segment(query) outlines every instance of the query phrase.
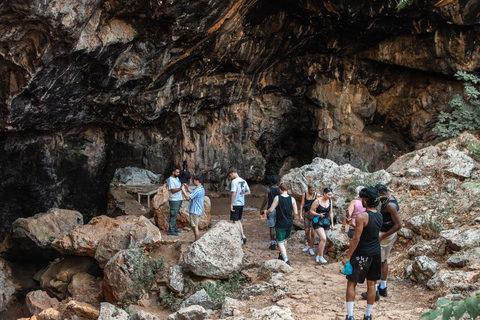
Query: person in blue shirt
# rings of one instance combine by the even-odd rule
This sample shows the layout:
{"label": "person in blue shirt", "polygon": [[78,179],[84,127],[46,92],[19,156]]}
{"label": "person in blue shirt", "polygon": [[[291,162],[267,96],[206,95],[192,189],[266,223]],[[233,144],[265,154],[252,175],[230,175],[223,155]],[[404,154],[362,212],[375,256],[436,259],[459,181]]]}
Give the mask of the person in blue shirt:
{"label": "person in blue shirt", "polygon": [[[190,221],[195,238],[195,241],[199,240],[200,236],[198,226],[200,217],[203,213],[204,200],[205,194],[205,190],[202,184],[203,180],[200,175],[195,175],[193,178],[193,183],[196,187],[192,192],[186,183],[182,185],[181,189],[185,199],[190,201],[190,207],[189,211]],[[187,194],[187,190],[189,194]]]}
{"label": "person in blue shirt", "polygon": [[173,167],[171,176],[166,180],[168,186],[169,194],[169,205],[170,209],[169,228],[167,235],[171,235],[178,236],[181,231],[177,228],[176,223],[182,201],[183,200],[182,196],[181,187],[182,185],[178,177],[179,177],[180,171],[177,167]]}

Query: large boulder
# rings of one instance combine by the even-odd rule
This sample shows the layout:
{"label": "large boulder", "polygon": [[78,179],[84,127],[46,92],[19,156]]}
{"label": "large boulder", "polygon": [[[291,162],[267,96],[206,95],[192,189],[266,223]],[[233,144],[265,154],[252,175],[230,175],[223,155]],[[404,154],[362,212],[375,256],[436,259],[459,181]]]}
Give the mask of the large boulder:
{"label": "large boulder", "polygon": [[177,293],[179,293],[183,292],[184,286],[184,275],[182,267],[178,265],[176,265],[171,267],[170,266],[167,277],[168,283],[168,287],[173,291]]}
{"label": "large boulder", "polygon": [[423,283],[427,282],[436,272],[440,265],[434,260],[428,257],[424,256],[418,256],[417,258],[416,256],[412,265],[413,269],[413,273],[415,276],[418,282]]}
{"label": "large boulder", "polygon": [[76,273],[72,278],[68,287],[68,295],[73,299],[80,302],[85,302],[90,304],[96,307],[99,307],[101,302],[104,301],[103,291],[102,286],[102,277],[96,277],[93,275],[86,273]]}
{"label": "large boulder", "polygon": [[15,293],[19,287],[14,283],[12,276],[12,272],[11,268],[8,263],[8,262],[0,258],[0,311],[5,309],[14,301],[15,297]]}
{"label": "large boulder", "polygon": [[51,247],[52,242],[70,231],[76,227],[83,224],[83,216],[77,211],[52,208],[46,212],[27,218],[19,218],[13,223],[9,234],[4,241],[2,250],[4,257],[9,258],[28,260],[45,260],[50,261],[59,256],[58,252]]}
{"label": "large boulder", "polygon": [[165,269],[163,256],[153,258],[145,252],[143,248],[131,248],[122,250],[115,254],[113,258],[109,260],[104,269],[103,288],[106,302],[117,303],[132,304],[141,299],[145,293],[149,292],[152,287],[156,282],[156,280],[162,276],[161,272]]}
{"label": "large boulder", "polygon": [[327,237],[326,248],[329,252],[339,253],[343,252],[349,248],[349,240],[347,234],[342,233],[341,230],[341,223],[337,223],[334,228],[327,233]]}
{"label": "large boulder", "polygon": [[116,169],[114,176],[112,180],[113,183],[119,183],[127,185],[148,185],[157,184],[162,181],[162,176],[154,173],[148,170],[135,167],[126,167],[124,168],[120,168]]}
{"label": "large boulder", "polygon": [[242,247],[241,237],[240,233],[234,224],[226,221],[219,221],[213,228],[206,233],[197,241],[193,242],[183,256],[183,261],[194,274],[205,277],[223,279],[227,279],[232,273],[241,269],[243,260],[244,253]]}
{"label": "large boulder", "polygon": [[455,229],[445,230],[440,232],[440,236],[446,240],[448,246],[457,251],[462,250],[466,250],[472,248],[478,247],[480,242],[480,227],[475,227],[467,230],[462,231]]}
{"label": "large boulder", "polygon": [[196,292],[181,303],[180,308],[185,308],[192,305],[198,305],[203,307],[206,309],[214,309],[216,306],[214,302],[213,302],[211,298],[205,290],[206,289],[203,289]]}
{"label": "large boulder", "polygon": [[88,255],[97,259],[102,267],[119,251],[131,247],[137,247],[161,241],[161,234],[157,227],[146,218],[142,216],[138,217],[134,216],[120,216],[116,218],[112,218],[105,216],[94,217],[87,225],[80,226],[74,229],[62,238],[55,241],[52,245],[59,251],[66,254],[83,255]]}
{"label": "large boulder", "polygon": [[35,290],[37,291],[32,291],[27,294],[25,298],[25,304],[30,314],[37,316],[41,312],[46,309],[51,308],[58,308],[60,302],[55,298],[51,298],[45,291],[39,290]]}
{"label": "large boulder", "polygon": [[207,311],[204,307],[196,305],[192,305],[184,308],[182,308],[175,313],[168,316],[167,320],[201,320],[208,319],[208,315],[209,315]]}
{"label": "large boulder", "polygon": [[[168,188],[162,187],[158,189],[157,193],[153,199],[153,204],[152,209],[155,222],[159,229],[164,230],[168,230],[168,223],[170,214],[169,211],[170,209],[168,201]],[[200,217],[198,228],[202,230],[206,230],[211,220],[211,201],[209,197],[205,195],[204,200],[203,214]],[[190,205],[190,201],[183,200],[181,205],[178,217],[177,218],[177,227],[182,228],[190,225],[189,211]]]}
{"label": "large boulder", "polygon": [[68,287],[75,275],[80,274],[87,273],[93,276],[98,276],[102,273],[97,261],[90,257],[80,257],[70,256],[50,265],[42,275],[41,274],[40,282],[42,289],[50,294],[55,296],[62,300],[67,297]]}
{"label": "large boulder", "polygon": [[252,317],[249,319],[254,320],[274,319],[277,320],[293,320],[295,319],[291,311],[288,307],[284,308],[282,308],[278,306],[270,306],[260,310],[254,310]]}
{"label": "large boulder", "polygon": [[[63,315],[62,319],[75,319],[90,320],[88,319],[95,320],[100,319],[99,315],[100,315],[99,309],[89,304],[84,302],[79,302],[74,300],[70,300],[65,306],[63,310]],[[120,319],[118,318],[102,318],[105,319]]]}
{"label": "large boulder", "polygon": [[113,320],[111,319],[120,320],[130,320],[130,318],[127,312],[121,309],[116,307],[108,302],[103,302],[105,303],[101,303],[98,320]]}
{"label": "large boulder", "polygon": [[411,152],[401,156],[395,162],[391,164],[387,170],[389,172],[398,172],[412,168],[422,168],[423,175],[435,175],[438,168],[442,168],[442,171],[453,175],[454,177],[462,179],[471,178],[477,163],[468,153],[467,146],[471,144],[476,145],[480,145],[480,141],[471,134],[464,133],[458,137],[445,141],[433,146]]}
{"label": "large boulder", "polygon": [[466,284],[470,282],[470,280],[478,273],[474,272],[468,272],[457,270],[453,271],[445,270],[441,270],[435,274],[432,278],[428,280],[427,284],[427,288],[431,290],[436,290],[440,289],[447,290],[452,287],[456,285]]}

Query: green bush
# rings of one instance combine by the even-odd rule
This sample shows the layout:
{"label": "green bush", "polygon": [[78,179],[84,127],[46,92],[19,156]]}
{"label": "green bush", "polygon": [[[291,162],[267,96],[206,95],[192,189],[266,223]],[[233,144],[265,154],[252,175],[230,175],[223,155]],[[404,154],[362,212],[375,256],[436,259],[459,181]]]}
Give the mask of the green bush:
{"label": "green bush", "polygon": [[397,4],[396,9],[399,10],[400,10],[412,5],[414,1],[412,0],[399,0],[401,1]]}
{"label": "green bush", "polygon": [[438,308],[423,314],[420,319],[434,320],[442,313],[442,320],[449,320],[453,316],[457,320],[459,320],[466,312],[470,317],[472,319],[476,319],[480,314],[480,294],[476,294],[476,297],[467,297],[460,301],[452,301],[448,299],[440,299],[437,303]]}
{"label": "green bush", "polygon": [[479,98],[480,94],[476,87],[480,82],[480,78],[474,75],[459,71],[455,75],[456,79],[464,81],[465,92],[468,97],[467,101],[460,95],[455,95],[449,103],[450,108],[449,112],[441,112],[438,117],[438,121],[433,130],[438,136],[446,138],[457,136],[461,134],[464,131],[472,132],[480,128],[480,102]]}

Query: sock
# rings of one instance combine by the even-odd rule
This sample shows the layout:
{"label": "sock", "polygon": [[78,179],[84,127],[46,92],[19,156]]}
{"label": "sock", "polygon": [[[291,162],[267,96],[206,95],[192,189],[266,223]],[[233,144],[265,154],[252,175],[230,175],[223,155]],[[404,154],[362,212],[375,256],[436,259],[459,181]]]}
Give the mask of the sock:
{"label": "sock", "polygon": [[380,289],[384,289],[388,286],[386,285],[387,283],[386,279],[384,282],[383,279],[380,283]]}
{"label": "sock", "polygon": [[366,310],[365,312],[365,316],[370,316],[373,308],[373,304],[367,304]]}
{"label": "sock", "polygon": [[283,259],[286,263],[288,261],[288,257],[286,256],[284,256]]}
{"label": "sock", "polygon": [[243,239],[246,238],[246,237],[243,233],[242,236]]}
{"label": "sock", "polygon": [[350,316],[348,317],[353,316],[354,302],[355,301],[348,301],[350,302],[346,302],[347,308],[347,315]]}
{"label": "sock", "polygon": [[378,290],[379,285],[377,284],[375,286],[377,292]]}

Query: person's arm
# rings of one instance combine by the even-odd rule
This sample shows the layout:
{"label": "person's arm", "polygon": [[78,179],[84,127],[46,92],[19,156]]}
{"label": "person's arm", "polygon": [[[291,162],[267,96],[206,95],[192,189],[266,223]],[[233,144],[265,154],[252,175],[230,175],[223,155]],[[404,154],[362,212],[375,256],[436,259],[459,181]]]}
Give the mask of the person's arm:
{"label": "person's arm", "polygon": [[355,232],[353,237],[350,241],[350,246],[346,256],[342,261],[343,265],[345,265],[350,259],[355,250],[358,245],[363,229],[367,221],[368,217],[367,212],[362,212],[364,213],[359,213],[356,217],[357,223],[357,227],[355,228]]}
{"label": "person's arm", "polygon": [[191,200],[191,199],[188,194],[187,194],[185,189],[185,185],[182,185],[182,186],[181,190],[186,200]]}
{"label": "person's arm", "polygon": [[330,217],[331,225],[332,231],[334,227],[333,212],[333,201],[329,200],[330,202],[330,211],[329,213]]}
{"label": "person's arm", "polygon": [[292,197],[293,213],[293,218],[295,219],[297,216],[298,211],[297,210],[296,200]]}
{"label": "person's arm", "polygon": [[403,223],[398,213],[397,206],[393,203],[388,203],[386,209],[390,214],[394,223],[394,225],[391,229],[380,236],[380,240],[382,240],[387,237],[396,232],[400,229]]}
{"label": "person's arm", "polygon": [[272,213],[274,211],[278,204],[279,200],[278,195],[276,196],[275,197],[272,203],[272,204],[268,210],[266,210],[266,214]]}
{"label": "person's arm", "polygon": [[247,183],[245,182],[246,191],[245,189],[244,194],[247,195],[251,194],[250,188],[249,187]]}
{"label": "person's arm", "polygon": [[236,196],[236,192],[234,191],[232,191],[231,194],[231,203],[230,210],[233,212],[234,211],[233,206],[234,201]]}
{"label": "person's arm", "polygon": [[268,203],[268,195],[270,190],[266,190],[268,191],[264,194],[264,198],[261,206],[260,213],[261,215],[263,211],[264,210]]}
{"label": "person's arm", "polygon": [[300,207],[300,220],[303,220],[303,207],[305,203],[305,193],[302,194],[302,195]]}
{"label": "person's arm", "polygon": [[179,188],[171,188],[171,184],[169,183],[168,182],[169,191],[172,193],[176,193],[181,191],[181,187]]}
{"label": "person's arm", "polygon": [[319,200],[317,198],[312,204],[310,209],[310,213],[313,215],[323,217],[323,214],[320,214],[316,212],[316,210],[319,204]]}

